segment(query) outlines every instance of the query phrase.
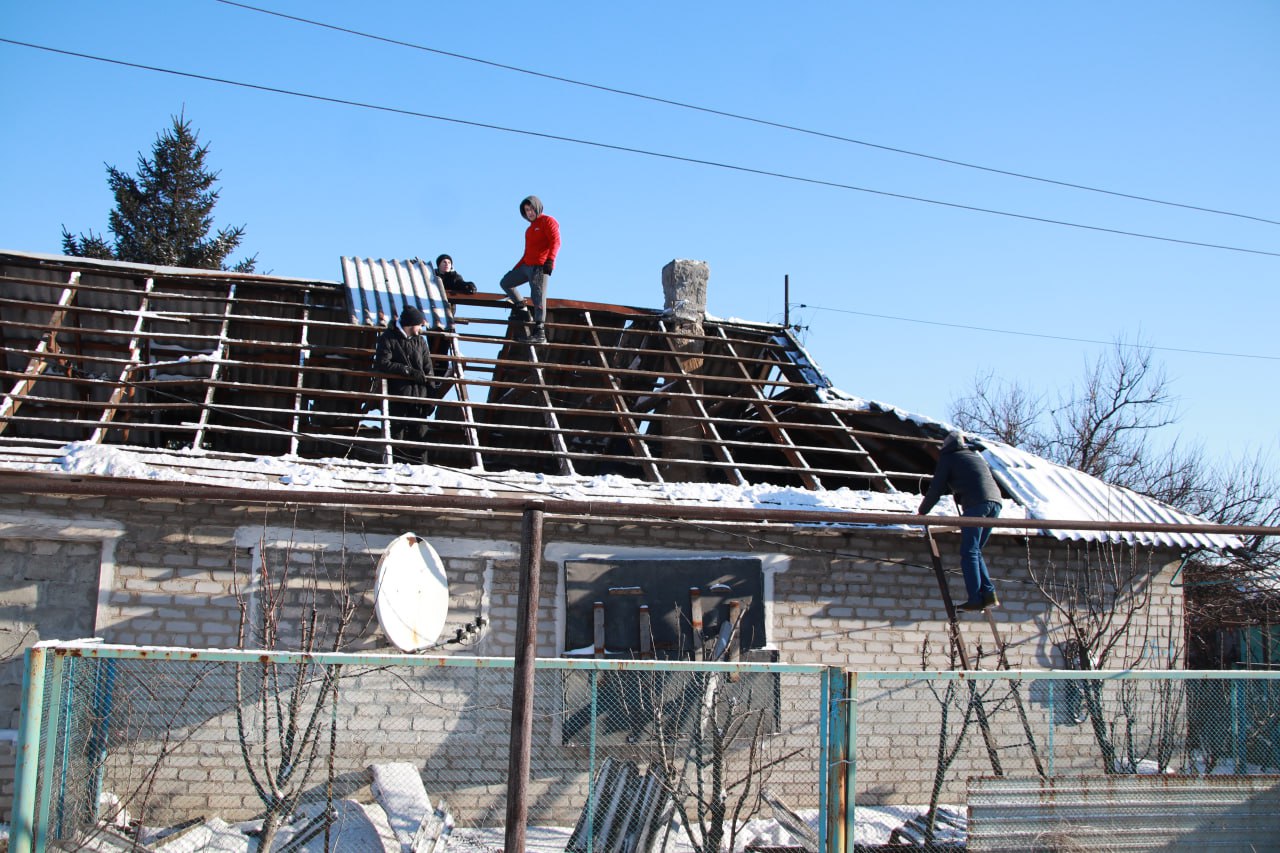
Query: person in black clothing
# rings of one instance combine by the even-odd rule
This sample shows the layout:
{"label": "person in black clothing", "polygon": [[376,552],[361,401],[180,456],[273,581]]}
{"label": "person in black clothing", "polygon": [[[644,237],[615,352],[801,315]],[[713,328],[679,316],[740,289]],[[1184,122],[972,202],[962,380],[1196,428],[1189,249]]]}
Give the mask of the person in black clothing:
{"label": "person in black clothing", "polygon": [[[926,515],[948,489],[952,492],[963,516],[974,517],[998,517],[1002,507],[1001,495],[987,462],[979,452],[968,446],[960,432],[951,432],[943,441],[940,455],[930,488],[919,506],[918,515]],[[991,533],[990,527],[962,527],[961,564],[968,599],[958,607],[962,610],[977,611],[998,606],[999,602],[982,551]]]}
{"label": "person in black clothing", "polygon": [[[422,311],[415,306],[405,306],[398,320],[392,319],[378,338],[374,360],[374,370],[388,375],[389,411],[391,437],[397,441],[426,442],[427,420],[435,408],[430,401],[432,393],[440,386],[433,374],[431,355],[424,335],[426,319]],[[397,461],[412,461],[405,448],[397,447],[394,454]],[[422,461],[426,462],[426,454],[422,453]]]}
{"label": "person in black clothing", "polygon": [[459,273],[454,269],[452,257],[447,254],[440,254],[436,260],[436,271],[448,294],[474,294],[477,289],[473,282],[465,281]]}

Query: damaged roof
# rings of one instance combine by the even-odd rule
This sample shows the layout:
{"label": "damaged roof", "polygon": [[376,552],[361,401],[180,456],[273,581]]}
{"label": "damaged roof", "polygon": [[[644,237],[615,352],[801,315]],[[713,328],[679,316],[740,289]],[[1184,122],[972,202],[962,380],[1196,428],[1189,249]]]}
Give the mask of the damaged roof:
{"label": "damaged roof", "polygon": [[[548,299],[545,346],[520,343],[521,319],[498,294],[445,295],[428,262],[343,259],[343,283],[0,251],[0,345],[5,357],[0,397],[0,466],[55,464],[69,445],[127,448],[141,458],[178,460],[274,458],[350,465],[358,482],[406,451],[457,473],[632,481],[651,490],[669,484],[865,493],[910,513],[931,474],[948,425],[837,391],[786,326],[704,317],[693,331],[664,311],[570,300]],[[1004,489],[1034,518],[1097,520],[1198,519],[1008,447],[987,443],[987,453]],[[425,446],[397,446],[388,429],[385,378],[371,370],[373,347],[385,321],[410,302],[423,308],[440,387]],[[1137,538],[1177,547],[1220,547],[1235,543],[1231,537],[1164,533]],[[1062,532],[1065,538],[1100,538],[1103,534]]]}

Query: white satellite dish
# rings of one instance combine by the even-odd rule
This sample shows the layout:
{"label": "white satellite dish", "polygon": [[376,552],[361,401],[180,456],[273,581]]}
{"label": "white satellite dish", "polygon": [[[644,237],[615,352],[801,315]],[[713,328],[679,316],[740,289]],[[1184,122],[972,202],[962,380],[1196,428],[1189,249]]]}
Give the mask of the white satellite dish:
{"label": "white satellite dish", "polygon": [[413,533],[406,533],[393,540],[384,552],[377,565],[375,595],[375,611],[382,630],[396,647],[407,652],[418,651],[435,643],[444,626],[448,614],[449,594],[447,577],[440,557],[427,541]]}

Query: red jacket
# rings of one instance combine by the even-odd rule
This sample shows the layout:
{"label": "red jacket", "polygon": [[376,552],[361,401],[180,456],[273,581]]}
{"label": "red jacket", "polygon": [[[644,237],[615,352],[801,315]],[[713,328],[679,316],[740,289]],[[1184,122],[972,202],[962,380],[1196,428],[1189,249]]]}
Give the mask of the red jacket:
{"label": "red jacket", "polygon": [[532,221],[526,231],[525,238],[525,250],[519,265],[540,266],[549,260],[554,261],[560,247],[559,223],[549,215],[541,214]]}

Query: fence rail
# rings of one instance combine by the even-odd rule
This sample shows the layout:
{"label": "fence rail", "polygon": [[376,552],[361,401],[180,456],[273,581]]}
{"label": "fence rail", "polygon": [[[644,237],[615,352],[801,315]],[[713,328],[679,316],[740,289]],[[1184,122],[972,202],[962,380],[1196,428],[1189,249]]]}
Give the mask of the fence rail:
{"label": "fence rail", "polygon": [[[1196,779],[1251,777],[1239,790],[1271,791],[1280,763],[1280,672],[1071,671],[855,672],[814,665],[558,659],[536,661],[527,813],[545,849],[647,853],[787,846],[826,851],[865,849],[890,840],[983,845],[981,828],[1012,820],[1032,828],[1040,815],[1034,803],[981,801],[982,822],[967,833],[974,779],[1009,779],[1037,790],[1074,790],[1072,779],[1159,777],[1180,780],[1162,790],[1197,791]],[[459,850],[477,853],[500,847],[511,763],[512,659],[124,647],[92,643],[43,643],[27,652],[11,843],[13,850]],[[1093,850],[1115,839],[1106,830],[1123,826],[1128,850],[1144,835],[1168,841],[1169,808],[1190,808],[1194,795],[1152,806],[1124,800],[1117,799],[1072,830]],[[1266,829],[1280,829],[1273,811],[1249,818]]]}

